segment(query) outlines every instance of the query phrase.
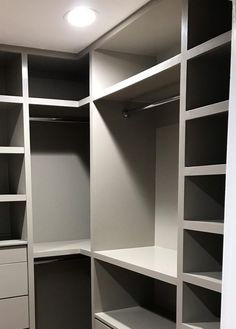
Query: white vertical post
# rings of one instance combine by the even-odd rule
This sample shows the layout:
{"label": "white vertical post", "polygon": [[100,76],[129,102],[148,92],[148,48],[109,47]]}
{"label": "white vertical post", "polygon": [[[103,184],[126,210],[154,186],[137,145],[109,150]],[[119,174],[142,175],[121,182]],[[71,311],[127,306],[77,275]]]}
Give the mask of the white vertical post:
{"label": "white vertical post", "polygon": [[224,238],[223,279],[222,294],[222,306],[221,329],[236,329],[236,4],[235,0],[233,2],[233,15],[232,38],[231,76],[231,80],[229,110],[228,141],[227,167],[226,186],[225,220],[224,231],[225,229]]}

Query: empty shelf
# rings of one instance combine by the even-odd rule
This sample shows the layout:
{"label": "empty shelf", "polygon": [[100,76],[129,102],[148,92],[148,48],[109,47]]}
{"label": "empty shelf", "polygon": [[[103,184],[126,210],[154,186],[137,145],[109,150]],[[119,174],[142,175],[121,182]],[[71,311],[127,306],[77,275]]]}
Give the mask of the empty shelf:
{"label": "empty shelf", "polygon": [[39,258],[57,256],[69,255],[78,254],[82,254],[88,256],[90,256],[91,252],[90,244],[90,240],[86,239],[80,239],[82,240],[64,241],[51,242],[35,243],[34,246],[34,258]]}
{"label": "empty shelf", "polygon": [[197,56],[210,51],[221,46],[230,42],[231,40],[231,31],[228,31],[216,37],[189,50],[188,49],[187,58],[190,59]]}
{"label": "empty shelf", "polygon": [[176,285],[177,283],[177,252],[174,250],[152,246],[148,247],[133,248],[113,250],[95,252],[94,257],[98,259],[129,270],[151,277],[168,283]]}
{"label": "empty shelf", "polygon": [[177,324],[167,319],[145,309],[141,307],[137,306],[138,307],[134,307],[117,310],[106,312],[95,313],[95,318],[96,318],[110,327],[114,329],[154,329],[158,328],[165,329],[175,329]]}
{"label": "empty shelf", "polygon": [[100,94],[95,96],[95,100],[116,100],[121,101],[133,99],[138,96],[143,95],[149,92],[157,90],[162,90],[171,86],[172,86],[171,90],[170,95],[166,95],[162,98],[165,98],[169,96],[173,96],[173,85],[178,83],[177,91],[175,92],[179,93],[180,62],[181,57],[182,56],[178,55],[174,57],[146,70],[127,79],[112,86],[107,88]]}
{"label": "empty shelf", "polygon": [[77,101],[64,100],[56,99],[37,98],[31,97],[29,99],[29,104],[34,105],[54,106],[61,107],[65,107],[76,108],[79,106],[79,102]]}
{"label": "empty shelf", "polygon": [[201,118],[206,116],[215,115],[226,112],[228,112],[229,106],[229,101],[227,100],[225,101],[224,101],[212,104],[198,108],[190,110],[185,112],[185,119],[188,120],[196,119]]}
{"label": "empty shelf", "polygon": [[213,290],[219,292],[221,292],[222,278],[222,272],[200,272],[196,273],[184,273],[183,276],[184,281],[192,284],[200,286],[207,289]]}
{"label": "empty shelf", "polygon": [[183,329],[220,329],[220,322],[200,322],[202,323],[197,323],[183,324]]}
{"label": "empty shelf", "polygon": [[201,221],[189,220],[185,220],[184,223],[184,229],[197,231],[211,233],[219,234],[223,234],[224,232],[224,225],[223,220],[213,221],[214,220],[208,221]]}
{"label": "empty shelf", "polygon": [[5,147],[1,146],[0,149],[0,154],[24,154],[24,147]]}
{"label": "empty shelf", "polygon": [[1,241],[0,242],[0,248],[3,247],[19,246],[22,246],[27,245],[27,241],[23,240],[3,240]]}
{"label": "empty shelf", "polygon": [[26,201],[26,195],[24,194],[3,194],[1,195],[0,196],[0,202],[11,202]]}
{"label": "empty shelf", "polygon": [[23,103],[23,97],[19,96],[10,96],[0,95],[0,103]]}

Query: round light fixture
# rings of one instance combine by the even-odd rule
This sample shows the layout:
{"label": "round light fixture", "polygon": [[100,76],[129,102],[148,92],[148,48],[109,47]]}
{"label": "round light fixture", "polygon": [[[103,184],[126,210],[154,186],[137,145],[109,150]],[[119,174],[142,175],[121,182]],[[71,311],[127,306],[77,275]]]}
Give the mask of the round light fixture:
{"label": "round light fixture", "polygon": [[65,17],[69,24],[70,24],[77,27],[85,27],[91,25],[96,19],[96,12],[93,10],[87,7],[84,7],[80,6],[82,7],[77,7],[68,12],[65,16]]}

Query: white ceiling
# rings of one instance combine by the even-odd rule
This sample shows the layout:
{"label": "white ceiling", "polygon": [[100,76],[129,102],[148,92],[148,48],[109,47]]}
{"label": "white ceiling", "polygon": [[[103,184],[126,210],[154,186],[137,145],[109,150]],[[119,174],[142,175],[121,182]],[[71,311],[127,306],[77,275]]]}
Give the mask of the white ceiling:
{"label": "white ceiling", "polygon": [[[54,50],[59,51],[78,52],[90,44],[149,1],[150,0],[0,0],[0,44],[5,44],[29,47]],[[63,17],[66,12],[79,5],[86,5],[94,9],[99,13],[96,22],[92,26],[84,28],[78,28],[69,26]]]}

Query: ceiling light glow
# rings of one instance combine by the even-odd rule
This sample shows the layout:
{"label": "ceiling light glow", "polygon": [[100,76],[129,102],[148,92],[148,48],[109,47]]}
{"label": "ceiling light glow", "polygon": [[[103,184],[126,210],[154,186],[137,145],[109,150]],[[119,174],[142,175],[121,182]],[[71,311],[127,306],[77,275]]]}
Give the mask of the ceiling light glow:
{"label": "ceiling light glow", "polygon": [[69,24],[70,24],[77,27],[85,27],[91,25],[96,19],[96,12],[93,10],[87,7],[77,7],[72,10],[68,12],[65,16],[65,17]]}

